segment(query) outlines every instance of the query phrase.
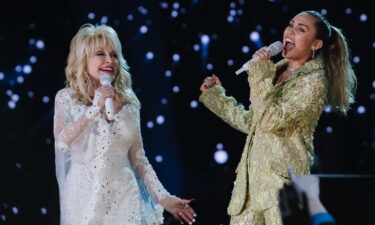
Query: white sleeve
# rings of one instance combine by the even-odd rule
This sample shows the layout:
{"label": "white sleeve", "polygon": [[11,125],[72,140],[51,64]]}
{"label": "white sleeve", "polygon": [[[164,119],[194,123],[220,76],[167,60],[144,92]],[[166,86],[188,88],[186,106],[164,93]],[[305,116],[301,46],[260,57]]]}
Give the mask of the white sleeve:
{"label": "white sleeve", "polygon": [[132,146],[129,151],[129,158],[136,172],[140,177],[150,193],[159,203],[164,197],[170,196],[169,192],[165,189],[159,180],[153,168],[146,157],[143,145],[140,128],[140,121],[139,110],[137,110],[136,115],[136,138],[137,138],[135,142]]}
{"label": "white sleeve", "polygon": [[74,122],[72,114],[71,116],[70,110],[72,106],[72,102],[70,98],[69,94],[65,88],[57,93],[55,100],[54,125],[55,148],[64,151],[70,151],[70,146],[80,135],[88,126],[94,118],[98,115],[100,111],[100,107],[95,104],[87,108],[86,112]]}

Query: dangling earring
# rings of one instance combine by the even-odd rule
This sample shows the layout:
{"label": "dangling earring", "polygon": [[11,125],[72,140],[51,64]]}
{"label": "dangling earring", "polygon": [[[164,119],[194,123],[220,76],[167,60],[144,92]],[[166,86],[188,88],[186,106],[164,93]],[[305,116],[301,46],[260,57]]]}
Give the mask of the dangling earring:
{"label": "dangling earring", "polygon": [[313,48],[312,53],[312,59],[316,58],[315,57],[315,50]]}

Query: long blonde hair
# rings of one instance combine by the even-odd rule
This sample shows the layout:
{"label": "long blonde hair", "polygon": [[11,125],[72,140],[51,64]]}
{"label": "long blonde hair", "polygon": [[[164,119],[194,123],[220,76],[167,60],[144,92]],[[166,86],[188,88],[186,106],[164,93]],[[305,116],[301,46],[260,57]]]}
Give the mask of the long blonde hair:
{"label": "long blonde hair", "polygon": [[140,103],[131,87],[132,83],[131,77],[127,63],[122,54],[122,47],[116,31],[112,28],[106,25],[100,25],[84,24],[73,38],[70,45],[70,51],[68,56],[67,65],[65,69],[67,86],[73,90],[73,98],[78,102],[85,105],[89,105],[92,103],[94,90],[93,89],[93,84],[87,70],[87,66],[88,58],[94,54],[95,50],[102,45],[110,47],[116,52],[119,62],[119,71],[114,81],[114,87],[115,91],[120,97],[123,104],[134,104],[140,107]]}
{"label": "long blonde hair", "polygon": [[350,105],[355,101],[354,97],[357,86],[357,80],[350,61],[350,53],[346,39],[340,29],[330,25],[326,18],[316,11],[304,11],[316,19],[316,23],[317,33],[316,38],[323,41],[323,46],[317,53],[323,57],[326,67],[327,76],[329,84],[328,97],[328,104],[332,106],[336,110],[344,114],[350,109]]}

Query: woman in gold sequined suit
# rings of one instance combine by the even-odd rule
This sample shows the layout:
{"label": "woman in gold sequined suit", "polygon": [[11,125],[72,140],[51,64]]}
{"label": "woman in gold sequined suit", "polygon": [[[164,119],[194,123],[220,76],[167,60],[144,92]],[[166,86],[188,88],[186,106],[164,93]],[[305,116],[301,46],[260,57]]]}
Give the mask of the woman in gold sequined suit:
{"label": "woman in gold sequined suit", "polygon": [[298,175],[308,174],[313,158],[313,134],[325,104],[332,106],[337,111],[345,114],[354,99],[354,93],[356,86],[356,79],[349,60],[349,53],[345,38],[339,29],[331,25],[320,13],[313,11],[305,11],[296,15],[285,29],[283,37],[283,48],[282,55],[284,59],[275,64],[270,59],[270,54],[265,47],[260,49],[253,55],[253,59],[248,68],[248,80],[251,88],[250,95],[250,105],[248,111],[238,104],[233,97],[227,97],[219,79],[214,75],[205,79],[201,87],[200,101],[210,110],[230,125],[248,135],[241,159],[236,171],[237,175],[228,209],[232,225],[255,224],[277,225],[282,224],[278,206],[278,192],[284,182],[289,182],[287,167],[292,166]]}

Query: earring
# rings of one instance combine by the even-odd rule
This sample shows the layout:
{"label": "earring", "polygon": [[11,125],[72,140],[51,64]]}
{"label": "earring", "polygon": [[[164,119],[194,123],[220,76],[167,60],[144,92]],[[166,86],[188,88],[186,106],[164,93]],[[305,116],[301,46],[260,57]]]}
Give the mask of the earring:
{"label": "earring", "polygon": [[316,58],[315,57],[315,50],[313,48],[312,53],[312,59]]}

